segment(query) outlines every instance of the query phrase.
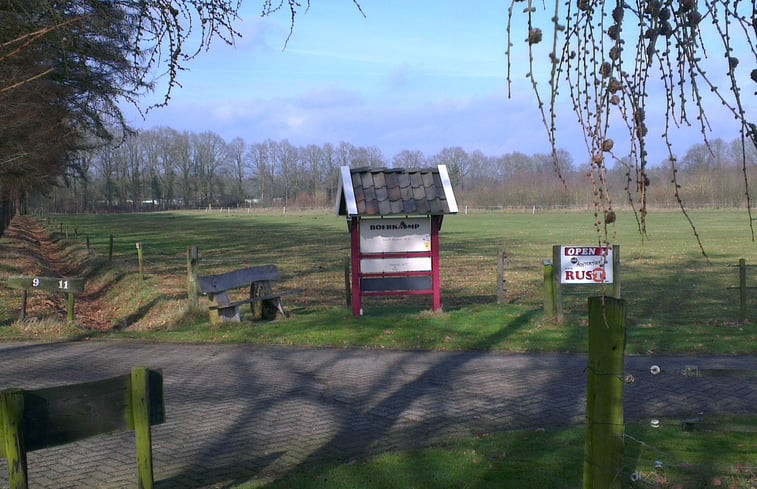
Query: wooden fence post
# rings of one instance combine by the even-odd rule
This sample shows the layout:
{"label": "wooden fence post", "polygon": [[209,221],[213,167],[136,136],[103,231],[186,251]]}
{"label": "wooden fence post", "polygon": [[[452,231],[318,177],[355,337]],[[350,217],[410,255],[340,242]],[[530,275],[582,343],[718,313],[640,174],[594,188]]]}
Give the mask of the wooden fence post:
{"label": "wooden fence post", "polygon": [[67,292],[67,320],[69,324],[74,322],[74,305],[75,301],[73,293],[69,292],[68,294]]}
{"label": "wooden fence post", "polygon": [[134,427],[136,442],[138,477],[138,489],[152,489],[154,484],[153,475],[150,418],[150,398],[148,376],[148,370],[144,367],[134,367],[131,373],[131,391],[130,396],[132,416]]}
{"label": "wooden fence post", "polygon": [[746,272],[746,260],[742,258],[739,261],[739,321],[742,322],[746,321],[747,315],[747,292],[746,279],[747,281]]}
{"label": "wooden fence post", "polygon": [[615,244],[617,245],[613,245],[613,260],[612,264],[613,276],[612,293],[612,297],[619,299],[621,298],[621,276],[620,253],[620,245]]}
{"label": "wooden fence post", "polygon": [[624,421],[623,408],[625,332],[625,302],[621,299],[606,297],[589,297],[588,364],[585,453],[583,477],[583,489],[620,489],[624,450]]}
{"label": "wooden fence post", "polygon": [[545,315],[550,318],[555,318],[560,325],[563,321],[563,311],[561,291],[561,268],[560,245],[553,245],[552,252],[552,260],[544,260],[544,306]]}
{"label": "wooden fence post", "polygon": [[109,262],[112,262],[113,252],[113,248],[114,238],[112,234],[111,233],[109,240],[109,251],[108,255],[109,259]]}
{"label": "wooden fence post", "polygon": [[554,270],[552,260],[546,259],[543,263],[544,270],[543,274],[544,278],[544,313],[546,317],[553,318],[557,316],[555,282],[553,276]]}
{"label": "wooden fence post", "polygon": [[505,302],[506,283],[505,276],[505,261],[507,257],[505,252],[498,250],[497,255],[498,262],[497,275],[497,304],[504,304]]}
{"label": "wooden fence post", "polygon": [[0,418],[2,418],[2,433],[5,455],[7,459],[9,471],[9,489],[28,489],[28,479],[26,450],[23,435],[23,423],[24,395],[22,389],[9,389],[0,393]]}
{"label": "wooden fence post", "polygon": [[21,310],[19,319],[20,321],[24,321],[26,317],[27,304],[28,300],[28,294],[27,290],[23,290],[22,293],[22,299]]}
{"label": "wooden fence post", "polygon": [[188,285],[187,289],[189,306],[189,310],[196,310],[199,306],[197,281],[198,277],[198,249],[195,245],[187,249],[187,263]]}
{"label": "wooden fence post", "polygon": [[138,260],[139,272],[141,279],[144,280],[145,279],[143,257],[142,244],[138,242],[137,244],[136,242],[136,247],[138,256]]}

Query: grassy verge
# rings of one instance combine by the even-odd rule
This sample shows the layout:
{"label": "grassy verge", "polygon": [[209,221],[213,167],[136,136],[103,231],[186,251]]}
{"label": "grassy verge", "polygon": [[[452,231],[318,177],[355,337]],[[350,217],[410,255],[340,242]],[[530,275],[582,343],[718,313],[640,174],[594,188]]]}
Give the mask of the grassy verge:
{"label": "grassy verge", "polygon": [[[552,244],[593,244],[597,238],[588,215],[577,211],[536,214],[486,213],[446,217],[442,231],[442,270],[444,313],[430,314],[428,298],[365,299],[365,317],[354,319],[344,304],[344,267],[350,248],[344,220],[323,213],[269,214],[184,212],[126,215],[55,216],[43,221],[55,240],[71,250],[90,244],[90,258],[100,263],[88,277],[88,287],[96,288],[97,310],[82,313],[81,329],[35,327],[31,337],[53,339],[82,336],[139,338],[163,341],[221,341],[287,345],[452,350],[550,351],[584,351],[586,343],[586,296],[602,292],[587,286],[567,289],[564,299],[566,321],[560,326],[542,315],[542,260],[550,256]],[[628,352],[743,354],[753,353],[757,332],[754,321],[738,322],[738,294],[731,288],[738,283],[735,265],[741,257],[754,264],[757,257],[741,210],[711,210],[692,213],[709,258],[705,260],[682,215],[664,211],[650,217],[650,233],[644,240],[637,234],[632,214],[620,213],[614,239],[621,245],[622,287],[628,310]],[[250,324],[249,310],[243,309],[243,323],[210,327],[205,313],[186,311],[186,248],[199,246],[202,274],[217,273],[255,264],[276,263],[285,275],[280,287],[304,289],[302,294],[286,298],[290,319]],[[0,290],[0,325],[0,339],[29,338],[29,327],[14,323],[19,294]],[[496,305],[496,257],[499,250],[506,252],[506,304]],[[142,281],[137,275],[135,242],[143,243],[147,277]],[[94,329],[86,326],[87,313],[98,313],[107,325]],[[0,273],[19,273],[13,261],[1,263]],[[107,261],[111,234],[114,242],[112,263]]]}
{"label": "grassy verge", "polygon": [[[451,440],[444,445],[415,451],[385,453],[362,461],[309,466],[271,482],[242,483],[236,489],[307,489],[325,487],[332,489],[386,489],[400,487],[411,489],[464,488],[538,488],[566,489],[580,487],[582,478],[584,431],[580,427],[558,430],[520,431],[492,434],[472,439]],[[752,489],[757,482],[757,447],[753,433],[685,432],[677,428],[677,423],[670,421],[662,428],[652,428],[647,425],[627,425],[626,446],[622,483],[624,488],[691,489],[727,488]],[[752,427],[757,427],[757,419],[750,419]]]}

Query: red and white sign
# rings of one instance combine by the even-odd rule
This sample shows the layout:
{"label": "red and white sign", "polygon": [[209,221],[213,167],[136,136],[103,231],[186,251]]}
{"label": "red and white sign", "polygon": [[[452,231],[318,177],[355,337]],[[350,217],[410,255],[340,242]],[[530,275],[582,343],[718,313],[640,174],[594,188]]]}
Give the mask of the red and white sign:
{"label": "red and white sign", "polygon": [[613,247],[585,246],[562,246],[560,250],[561,264],[561,273],[560,282],[564,284],[581,284],[602,283],[609,284],[613,283]]}

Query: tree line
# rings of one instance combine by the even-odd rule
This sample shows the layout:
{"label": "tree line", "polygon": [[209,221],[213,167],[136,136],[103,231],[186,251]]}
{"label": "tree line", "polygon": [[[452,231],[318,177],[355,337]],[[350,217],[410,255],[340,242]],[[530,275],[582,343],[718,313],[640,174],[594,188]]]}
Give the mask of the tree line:
{"label": "tree line", "polygon": [[[87,151],[133,133],[125,122],[121,108],[125,102],[143,110],[138,103],[143,95],[156,89],[156,79],[161,78],[163,98],[159,105],[167,103],[174,88],[178,85],[177,74],[199,53],[209,48],[212,41],[231,43],[237,35],[234,26],[240,2],[231,0],[125,0],[113,1],[91,0],[5,0],[0,3],[0,234],[18,207],[23,211],[31,195],[54,188],[62,179],[86,181],[78,163]],[[263,16],[277,6],[263,2]]]}
{"label": "tree line", "polygon": [[[567,152],[558,150],[559,177],[555,171],[553,155],[549,153],[528,155],[518,152],[492,156],[458,147],[445,148],[432,156],[406,149],[387,159],[378,147],[362,147],[347,143],[298,146],[286,140],[249,143],[238,137],[227,142],[215,132],[181,132],[164,127],[144,131],[126,138],[122,143],[76,152],[76,173],[61,178],[59,186],[45,196],[40,195],[38,205],[46,205],[52,210],[69,212],[134,211],[216,207],[264,207],[279,206],[328,208],[335,204],[340,166],[383,168],[420,168],[443,164],[447,166],[459,204],[475,207],[589,207],[595,188],[584,163],[576,164]],[[676,163],[678,191],[688,206],[711,205],[739,207],[745,205],[745,181],[741,164],[743,147],[737,139],[729,143],[717,138],[709,143],[693,145]],[[678,205],[671,187],[673,182],[671,166],[660,160],[659,165],[647,170],[648,186],[646,190],[650,205],[664,207]],[[637,191],[633,165],[621,161],[607,171],[607,184],[618,207],[631,200]],[[747,147],[750,172],[755,173],[757,153],[752,147]]]}

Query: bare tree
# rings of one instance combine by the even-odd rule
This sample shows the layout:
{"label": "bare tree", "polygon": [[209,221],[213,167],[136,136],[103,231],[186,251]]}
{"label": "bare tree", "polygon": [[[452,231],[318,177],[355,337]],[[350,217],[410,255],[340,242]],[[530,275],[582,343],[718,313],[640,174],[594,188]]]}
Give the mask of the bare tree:
{"label": "bare tree", "polygon": [[207,131],[199,134],[192,134],[190,139],[192,151],[192,160],[197,176],[197,183],[203,205],[209,205],[215,203],[215,188],[218,183],[216,179],[219,174],[228,161],[228,152],[226,143],[219,135],[211,131]]}
{"label": "bare tree", "polygon": [[[173,90],[178,84],[178,74],[190,60],[216,40],[230,43],[237,35],[233,27],[240,3],[232,0],[123,0],[108,2],[97,0],[8,0],[0,3],[0,181],[1,201],[9,198],[22,199],[25,192],[40,192],[59,181],[58,177],[78,173],[76,153],[131,133],[120,109],[124,100],[140,108],[140,97],[155,88],[154,79],[161,76],[167,83],[161,105],[167,103]],[[5,192],[14,188],[12,197]]]}
{"label": "bare tree", "polygon": [[232,140],[228,145],[228,156],[231,174],[233,181],[232,200],[238,205],[244,202],[245,197],[244,182],[247,169],[249,165],[246,158],[247,152],[247,146],[245,141],[241,138],[237,137]]}
{"label": "bare tree", "polygon": [[394,168],[420,168],[426,164],[426,160],[425,156],[421,151],[413,150],[402,150],[393,157],[392,162]]}
{"label": "bare tree", "polygon": [[[743,70],[751,68],[751,80],[757,83],[757,70],[753,67],[757,54],[757,10],[753,1],[703,0],[611,0],[579,0],[566,2],[524,3],[513,0],[508,15],[508,83],[513,43],[524,39],[522,46],[528,57],[527,75],[532,84],[540,113],[555,155],[557,146],[559,94],[566,94],[583,130],[594,188],[596,225],[600,239],[608,240],[607,225],[613,223],[615,215],[606,177],[607,161],[622,161],[631,166],[629,170],[628,200],[636,207],[640,233],[646,233],[648,174],[648,136],[650,128],[663,133],[672,172],[673,192],[687,218],[677,181],[677,163],[669,130],[676,126],[698,125],[706,145],[710,128],[708,104],[713,102],[729,111],[739,124],[738,135],[742,147],[757,145],[757,126],[745,103],[743,85],[749,82]],[[750,227],[752,223],[746,158],[741,160]],[[665,107],[657,120],[652,105]],[[657,88],[663,93],[661,101],[654,98]],[[513,20],[522,10],[524,19]],[[629,145],[616,145],[623,138]],[[726,74],[722,82],[718,74]],[[545,40],[545,32],[552,34]]]}

